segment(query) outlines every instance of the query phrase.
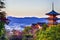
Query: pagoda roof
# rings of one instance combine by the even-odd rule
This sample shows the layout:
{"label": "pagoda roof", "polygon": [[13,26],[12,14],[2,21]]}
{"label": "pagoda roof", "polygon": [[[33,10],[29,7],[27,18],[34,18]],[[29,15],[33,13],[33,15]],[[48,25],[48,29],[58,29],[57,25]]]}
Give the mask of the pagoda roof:
{"label": "pagoda roof", "polygon": [[52,11],[46,14],[47,15],[60,15],[60,14],[53,10]]}

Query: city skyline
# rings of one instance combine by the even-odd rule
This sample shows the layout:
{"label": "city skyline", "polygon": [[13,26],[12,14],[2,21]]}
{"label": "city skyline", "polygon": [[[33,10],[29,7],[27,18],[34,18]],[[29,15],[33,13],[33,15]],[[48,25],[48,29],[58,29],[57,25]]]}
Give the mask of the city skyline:
{"label": "city skyline", "polygon": [[6,5],[6,11],[8,16],[12,16],[21,17],[27,17],[31,16],[36,17],[45,17],[47,15],[44,15],[52,10],[52,2],[54,2],[54,10],[59,13],[60,13],[60,9],[59,11],[60,7],[60,4],[59,6],[60,2],[59,3],[60,0],[7,0],[5,1]]}

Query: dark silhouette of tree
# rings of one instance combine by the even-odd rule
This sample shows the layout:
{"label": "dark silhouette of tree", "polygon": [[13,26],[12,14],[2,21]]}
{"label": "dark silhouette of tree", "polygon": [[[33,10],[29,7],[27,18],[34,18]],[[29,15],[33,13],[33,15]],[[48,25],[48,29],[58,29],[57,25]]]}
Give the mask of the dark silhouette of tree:
{"label": "dark silhouette of tree", "polygon": [[0,0],[0,40],[5,40],[5,26],[4,26],[7,22],[6,15],[5,11],[2,11],[3,8],[5,8],[4,4],[5,5],[3,1],[4,0]]}
{"label": "dark silhouette of tree", "polygon": [[0,11],[3,7],[4,8],[6,7],[4,5],[6,4],[1,0],[0,1],[0,9],[1,7]]}

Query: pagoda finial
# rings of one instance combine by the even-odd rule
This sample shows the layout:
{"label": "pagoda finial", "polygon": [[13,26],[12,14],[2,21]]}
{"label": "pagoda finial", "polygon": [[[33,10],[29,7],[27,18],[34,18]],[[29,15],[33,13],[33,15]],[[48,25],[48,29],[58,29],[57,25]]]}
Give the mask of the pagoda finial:
{"label": "pagoda finial", "polygon": [[54,2],[52,2],[52,10],[54,10]]}

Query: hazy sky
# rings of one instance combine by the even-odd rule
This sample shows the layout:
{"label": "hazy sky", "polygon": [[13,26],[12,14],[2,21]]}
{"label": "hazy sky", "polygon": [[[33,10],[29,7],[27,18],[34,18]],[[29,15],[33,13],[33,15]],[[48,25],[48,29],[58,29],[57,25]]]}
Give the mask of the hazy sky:
{"label": "hazy sky", "polygon": [[27,16],[31,16],[44,17],[46,13],[50,12],[51,10],[52,2],[54,2],[55,10],[56,11],[59,13],[60,13],[60,0],[7,0],[5,1],[6,5],[6,11],[8,16],[15,16],[22,17]]}

